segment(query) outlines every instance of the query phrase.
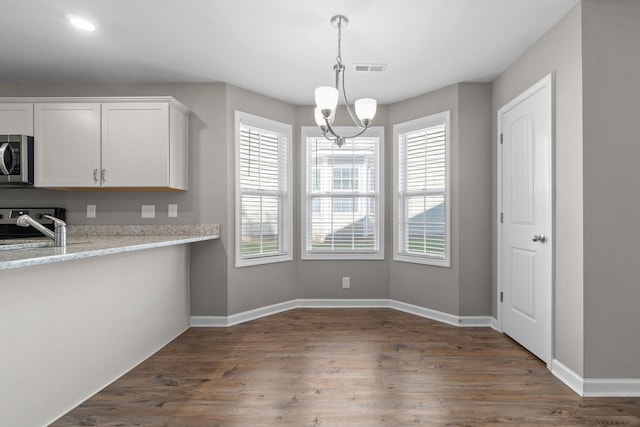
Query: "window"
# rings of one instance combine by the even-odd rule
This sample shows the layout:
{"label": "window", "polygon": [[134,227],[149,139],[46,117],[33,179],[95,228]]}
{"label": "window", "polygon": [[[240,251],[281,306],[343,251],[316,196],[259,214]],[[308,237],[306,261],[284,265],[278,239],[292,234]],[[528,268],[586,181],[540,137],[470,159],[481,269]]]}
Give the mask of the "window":
{"label": "window", "polygon": [[[350,165],[347,167],[334,167],[333,172],[333,190],[336,191],[343,190],[347,190],[351,191],[359,189],[358,178],[359,170]],[[347,160],[348,161],[352,160],[349,157]]]}
{"label": "window", "polygon": [[[362,136],[354,138],[347,138],[344,145],[340,147],[325,139],[316,127],[302,127],[302,201],[302,259],[384,259],[383,230],[383,144],[383,127],[373,127]],[[340,128],[339,133],[348,135],[357,133],[357,128]]]}
{"label": "window", "polygon": [[449,128],[450,112],[442,113],[400,124],[394,126],[394,202],[394,260],[427,264],[450,267],[450,229],[449,138]]}
{"label": "window", "polygon": [[291,260],[292,210],[290,198],[291,190],[291,162],[290,158],[292,126],[237,111],[235,115],[235,166],[236,204],[235,217],[236,237],[235,242],[236,250],[235,265],[238,267]]}

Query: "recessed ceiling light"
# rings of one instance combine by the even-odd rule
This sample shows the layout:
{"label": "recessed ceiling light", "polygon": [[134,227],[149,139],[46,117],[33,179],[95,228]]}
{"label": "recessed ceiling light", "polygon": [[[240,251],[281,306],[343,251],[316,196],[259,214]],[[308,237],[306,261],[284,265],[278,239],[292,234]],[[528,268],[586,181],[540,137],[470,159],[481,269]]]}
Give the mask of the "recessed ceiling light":
{"label": "recessed ceiling light", "polygon": [[85,18],[75,15],[67,15],[67,18],[71,24],[80,29],[84,31],[95,31],[96,28],[94,24]]}

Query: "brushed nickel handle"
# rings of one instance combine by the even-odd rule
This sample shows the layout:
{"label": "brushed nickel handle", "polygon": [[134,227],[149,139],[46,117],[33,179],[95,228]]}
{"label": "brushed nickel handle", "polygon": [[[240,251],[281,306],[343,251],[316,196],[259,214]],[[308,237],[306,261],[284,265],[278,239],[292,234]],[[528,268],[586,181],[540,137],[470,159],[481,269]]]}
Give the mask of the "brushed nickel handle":
{"label": "brushed nickel handle", "polygon": [[534,235],[532,239],[533,242],[537,242],[544,243],[546,242],[546,236],[542,234],[538,235]]}
{"label": "brushed nickel handle", "polygon": [[[9,143],[3,143],[0,147],[0,171],[5,175],[10,175],[15,167],[15,154],[13,149]],[[4,158],[8,154],[11,163],[5,164]]]}
{"label": "brushed nickel handle", "polygon": [[94,169],[93,172],[93,178],[95,183],[99,182],[98,181],[98,177],[97,175],[98,169]]}

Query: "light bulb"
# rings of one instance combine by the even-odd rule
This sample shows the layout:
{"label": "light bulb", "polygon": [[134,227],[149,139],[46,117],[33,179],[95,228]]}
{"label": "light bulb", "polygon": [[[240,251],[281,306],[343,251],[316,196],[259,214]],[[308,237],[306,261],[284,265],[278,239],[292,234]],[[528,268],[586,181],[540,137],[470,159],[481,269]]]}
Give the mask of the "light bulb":
{"label": "light bulb", "polygon": [[314,110],[314,116],[317,126],[324,132],[328,131],[327,130],[327,126],[324,117],[321,113],[320,108],[316,107]]}

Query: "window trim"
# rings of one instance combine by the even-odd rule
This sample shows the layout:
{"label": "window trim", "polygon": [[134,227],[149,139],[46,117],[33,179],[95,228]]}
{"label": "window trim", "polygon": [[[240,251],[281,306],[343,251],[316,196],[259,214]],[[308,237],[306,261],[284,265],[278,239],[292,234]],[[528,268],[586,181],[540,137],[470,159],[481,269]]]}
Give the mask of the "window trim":
{"label": "window trim", "polygon": [[[434,114],[416,119],[393,125],[393,245],[393,260],[397,261],[444,267],[451,267],[451,141],[451,133],[450,128],[451,114],[449,110]],[[444,196],[445,212],[445,254],[444,259],[440,259],[422,255],[412,255],[400,252],[400,223],[401,217],[399,184],[400,156],[399,138],[402,134],[443,124],[445,125],[445,192]]]}
{"label": "window trim", "polygon": [[[376,215],[378,219],[377,239],[379,243],[377,251],[359,252],[311,253],[307,251],[308,225],[308,216],[311,209],[307,192],[307,137],[323,137],[317,126],[301,126],[301,152],[300,156],[301,162],[300,173],[301,177],[300,198],[300,221],[301,225],[300,236],[300,251],[302,260],[385,260],[385,254],[385,220],[384,216],[385,210],[385,163],[384,150],[385,146],[384,139],[384,126],[374,126],[368,129],[361,137],[378,137],[378,183],[377,194],[378,202]],[[353,135],[361,130],[354,126],[339,126],[333,128],[337,133],[345,135]]]}
{"label": "window trim", "polygon": [[[235,251],[235,268],[289,261],[293,260],[293,205],[292,201],[293,191],[293,180],[292,125],[235,110],[234,115],[234,169],[235,203],[234,222],[235,234],[234,239]],[[283,200],[286,204],[282,210],[286,217],[280,224],[282,245],[285,250],[276,254],[270,254],[254,255],[250,257],[243,257],[241,253],[242,225],[241,213],[240,162],[240,128],[241,124],[266,130],[277,133],[286,137],[286,156],[285,163],[286,167],[285,176],[287,181]]]}

